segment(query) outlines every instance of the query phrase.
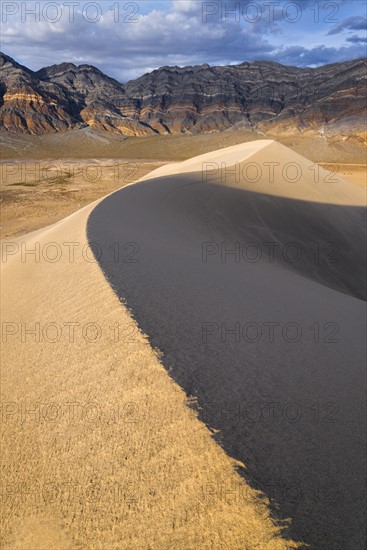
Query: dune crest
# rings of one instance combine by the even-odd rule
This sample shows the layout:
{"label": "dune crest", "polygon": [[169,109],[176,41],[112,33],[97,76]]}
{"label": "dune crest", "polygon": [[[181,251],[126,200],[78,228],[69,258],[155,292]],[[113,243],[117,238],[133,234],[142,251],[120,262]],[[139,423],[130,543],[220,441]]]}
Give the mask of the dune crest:
{"label": "dune crest", "polygon": [[337,171],[333,172],[323,168],[278,142],[273,140],[264,139],[229,147],[198,156],[182,162],[163,166],[147,174],[141,181],[178,174],[189,173],[201,174],[200,181],[240,188],[246,190],[293,199],[329,204],[364,206],[366,202],[366,191],[339,175]]}

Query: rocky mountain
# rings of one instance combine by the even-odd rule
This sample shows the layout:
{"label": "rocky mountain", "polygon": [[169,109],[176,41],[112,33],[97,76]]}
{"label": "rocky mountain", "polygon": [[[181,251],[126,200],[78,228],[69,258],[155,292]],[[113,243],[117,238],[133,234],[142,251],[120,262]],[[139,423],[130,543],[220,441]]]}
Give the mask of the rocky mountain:
{"label": "rocky mountain", "polygon": [[354,136],[362,141],[365,137],[366,92],[367,88],[366,59],[306,69],[285,66],[272,62],[246,62],[236,66],[212,67],[205,65],[190,67],[163,67],[125,84],[112,79],[93,66],[64,63],[33,72],[4,54],[0,54],[0,120],[3,127],[10,131],[41,134],[75,128],[90,127],[130,136],[175,133],[201,133],[240,128],[251,129],[270,134],[305,133],[315,132],[344,139]]}
{"label": "rocky mountain", "polygon": [[71,62],[44,68],[37,72],[33,72],[17,63],[10,57],[0,53],[0,122],[6,130],[39,134],[88,126],[96,127],[129,135],[144,135],[153,133],[152,129],[148,128],[136,119],[125,116],[118,107],[124,96],[124,86],[104,74],[96,68],[88,65],[75,66]]}

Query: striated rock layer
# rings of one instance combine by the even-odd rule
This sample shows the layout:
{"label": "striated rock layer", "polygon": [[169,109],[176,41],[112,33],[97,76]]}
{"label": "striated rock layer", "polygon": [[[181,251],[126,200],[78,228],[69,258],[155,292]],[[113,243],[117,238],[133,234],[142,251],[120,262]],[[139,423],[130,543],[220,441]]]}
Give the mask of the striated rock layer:
{"label": "striated rock layer", "polygon": [[364,120],[366,113],[366,59],[362,59],[320,67],[316,69],[290,67],[271,62],[246,62],[236,66],[212,67],[205,65],[190,67],[163,67],[125,84],[112,79],[93,66],[64,63],[44,68],[37,72],[31,71],[4,54],[0,54],[0,123],[8,131],[41,134],[86,126],[129,136],[175,133],[201,133],[240,128],[246,128],[270,134],[317,133],[330,138],[366,140]]}

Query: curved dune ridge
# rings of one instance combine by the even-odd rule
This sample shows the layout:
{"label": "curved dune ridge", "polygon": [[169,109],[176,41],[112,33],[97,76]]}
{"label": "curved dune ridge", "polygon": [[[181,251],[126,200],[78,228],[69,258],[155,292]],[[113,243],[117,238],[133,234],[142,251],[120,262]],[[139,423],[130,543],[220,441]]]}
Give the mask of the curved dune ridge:
{"label": "curved dune ridge", "polygon": [[289,148],[273,140],[259,140],[229,147],[197,156],[182,162],[162,166],[143,177],[140,181],[179,174],[200,173],[200,181],[212,182],[282,197],[293,199],[331,204],[365,206],[366,202],[366,192],[336,172],[334,173],[322,168]]}
{"label": "curved dune ridge", "polygon": [[[312,163],[275,142],[263,141],[230,148],[156,170],[139,183],[107,197],[93,211],[88,221],[88,240],[99,241],[104,250],[109,242],[135,242],[139,249],[139,262],[121,266],[104,257],[99,262],[114,291],[128,307],[153,346],[161,351],[163,364],[188,395],[198,400],[200,418],[216,433],[216,439],[228,455],[247,465],[240,471],[249,484],[272,498],[270,507],[278,519],[292,518],[290,534],[315,548],[349,549],[364,548],[364,520],[361,515],[365,493],[362,488],[365,468],[362,448],[364,444],[365,346],[364,334],[366,319],[364,280],[366,229],[363,191],[359,187],[323,170],[315,182]],[[279,170],[271,181],[265,168],[277,161]],[[285,171],[290,164],[301,173],[298,181]],[[250,169],[258,170],[260,177],[251,175]]]}
{"label": "curved dune ridge", "polygon": [[[229,250],[240,242],[240,257],[247,256],[247,250],[243,251],[243,245],[253,242],[257,243],[249,253],[249,259],[278,256],[279,263],[288,270],[295,270],[304,276],[360,298],[366,299],[365,274],[366,244],[366,190],[335,173],[327,171],[274,140],[261,140],[231,147],[196,157],[180,163],[164,166],[143,177],[140,181],[156,179],[162,190],[165,185],[172,190],[170,177],[175,176],[174,186],[181,188],[190,183],[196,187],[187,191],[183,189],[179,191],[182,202],[177,209],[176,201],[178,194],[165,194],[163,204],[156,184],[154,192],[159,203],[156,209],[148,209],[154,213],[159,210],[172,216],[175,224],[181,223],[185,231],[189,219],[197,218],[196,226],[201,228],[193,237],[199,244],[205,241],[211,242],[210,235],[216,235],[216,243]],[[143,195],[140,187],[130,192]],[[200,200],[204,206],[198,211]],[[204,250],[209,253],[210,245]],[[286,254],[280,253],[286,247]],[[205,207],[206,218],[202,215]],[[141,208],[142,200],[136,208]],[[214,246],[213,255],[218,247]]]}
{"label": "curved dune ridge", "polygon": [[[85,208],[53,226],[3,244],[2,277],[2,397],[3,549],[130,548],[286,549],[301,546],[291,540],[305,541],[317,548],[363,548],[363,397],[365,386],[363,363],[365,316],[362,285],[363,192],[348,181],[314,183],[307,176],[311,163],[271,140],[237,146],[156,170],[149,177]],[[255,343],[220,337],[221,324],[294,323],[304,331],[296,344],[282,339]],[[276,254],[272,262],[263,253],[257,262],[243,257],[243,245],[252,241],[261,252],[266,241],[278,242],[281,251],[291,241],[301,247],[302,256],[295,262]],[[293,411],[275,421],[248,419],[243,413],[246,403],[271,403],[301,407],[302,423]],[[283,168],[289,161],[301,164],[302,178],[295,183],[284,177],[268,178],[263,163],[275,161]],[[339,262],[315,261],[313,241],[317,241],[316,253]],[[307,326],[319,324],[319,343]],[[243,167],[251,162],[259,164],[262,177],[253,176],[256,166]],[[281,530],[279,521],[291,519],[291,529]],[[324,248],[331,240],[337,248]],[[236,249],[235,256],[224,253]]]}

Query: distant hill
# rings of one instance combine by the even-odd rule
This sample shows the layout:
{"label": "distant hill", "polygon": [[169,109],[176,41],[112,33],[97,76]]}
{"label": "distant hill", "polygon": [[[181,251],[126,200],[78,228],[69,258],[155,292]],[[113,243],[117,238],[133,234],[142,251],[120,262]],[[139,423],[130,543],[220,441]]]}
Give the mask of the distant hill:
{"label": "distant hill", "polygon": [[364,142],[366,135],[365,127],[367,84],[366,59],[362,59],[320,67],[315,69],[290,67],[267,61],[247,62],[234,66],[212,67],[205,65],[190,67],[163,67],[123,85],[91,65],[75,65],[69,62],[51,66],[34,72],[19,64],[7,55],[0,53],[0,123],[5,130],[39,135],[71,129],[87,127],[129,136],[188,133],[197,134],[230,129],[243,129],[273,135],[319,134],[338,140],[354,139]]}

